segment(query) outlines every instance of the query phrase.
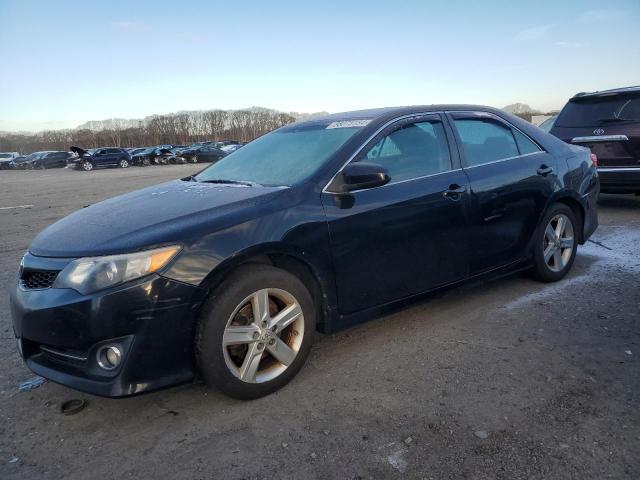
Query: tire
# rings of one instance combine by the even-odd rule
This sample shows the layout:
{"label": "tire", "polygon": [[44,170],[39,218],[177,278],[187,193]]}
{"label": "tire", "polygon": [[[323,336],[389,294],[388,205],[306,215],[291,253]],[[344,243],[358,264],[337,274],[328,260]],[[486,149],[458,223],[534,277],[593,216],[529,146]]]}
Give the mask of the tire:
{"label": "tire", "polygon": [[82,170],[86,171],[90,171],[93,170],[94,166],[93,166],[92,162],[88,161],[83,161],[81,165]]}
{"label": "tire", "polygon": [[[271,266],[255,264],[242,266],[235,270],[210,296],[202,308],[195,336],[195,356],[197,368],[207,384],[234,398],[247,400],[265,396],[283,387],[299,372],[309,354],[312,345],[316,322],[315,306],[310,293],[298,278],[286,271]],[[272,321],[285,309],[290,322],[279,332]],[[268,305],[266,316],[254,315],[254,305]],[[231,341],[231,345],[222,345],[225,338]],[[256,317],[264,318],[261,322],[254,321]]]}
{"label": "tire", "polygon": [[128,168],[129,166],[129,161],[126,159],[121,159],[119,163],[119,166],[122,168]]}
{"label": "tire", "polygon": [[[554,282],[563,278],[570,270],[574,262],[578,244],[577,240],[579,228],[575,214],[566,204],[556,203],[548,211],[540,225],[534,239],[533,254],[534,261],[533,274],[539,280],[545,282]],[[559,226],[559,222],[563,222],[565,227]]]}

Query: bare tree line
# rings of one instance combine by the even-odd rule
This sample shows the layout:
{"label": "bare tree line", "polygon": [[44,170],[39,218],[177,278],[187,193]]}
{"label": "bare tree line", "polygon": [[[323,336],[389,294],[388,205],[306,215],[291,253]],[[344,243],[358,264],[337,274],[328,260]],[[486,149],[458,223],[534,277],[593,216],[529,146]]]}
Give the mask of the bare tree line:
{"label": "bare tree line", "polygon": [[266,109],[249,109],[245,110],[214,110],[160,115],[156,115],[138,122],[137,126],[132,126],[130,121],[114,119],[90,122],[91,128],[43,131],[36,134],[0,133],[0,151],[16,151],[23,153],[46,150],[68,150],[71,145],[87,148],[107,146],[124,147],[136,147],[166,144],[188,144],[199,141],[214,140],[236,140],[242,142],[248,142],[272,130],[295,121],[293,115]]}

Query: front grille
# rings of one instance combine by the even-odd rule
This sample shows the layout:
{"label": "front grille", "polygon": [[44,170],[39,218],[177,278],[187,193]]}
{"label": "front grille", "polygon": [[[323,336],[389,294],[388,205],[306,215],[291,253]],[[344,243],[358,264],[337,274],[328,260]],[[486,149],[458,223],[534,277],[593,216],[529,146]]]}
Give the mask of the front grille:
{"label": "front grille", "polygon": [[50,288],[53,284],[59,272],[54,270],[25,270],[20,281],[23,288],[30,289],[41,289]]}

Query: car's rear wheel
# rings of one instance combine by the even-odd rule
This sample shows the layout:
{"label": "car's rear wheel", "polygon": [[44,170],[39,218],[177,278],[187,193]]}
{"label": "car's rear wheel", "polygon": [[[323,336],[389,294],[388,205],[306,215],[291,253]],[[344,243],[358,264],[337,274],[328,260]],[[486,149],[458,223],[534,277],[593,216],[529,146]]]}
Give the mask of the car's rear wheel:
{"label": "car's rear wheel", "polygon": [[93,166],[92,162],[88,161],[83,161],[82,164],[82,169],[85,171],[89,171],[93,170]]}
{"label": "car's rear wheel", "polygon": [[215,387],[231,397],[242,399],[252,399],[267,395],[282,387],[294,377],[303,365],[310,351],[315,327],[316,313],[310,293],[298,278],[286,271],[266,265],[246,265],[233,272],[208,300],[203,308],[199,322],[195,341],[196,363],[207,384]]}
{"label": "car's rear wheel", "polygon": [[533,272],[538,279],[547,282],[552,282],[562,279],[569,271],[573,264],[577,250],[577,239],[578,225],[574,212],[566,205],[559,203],[551,207],[547,213],[536,236],[534,248],[534,265]]}
{"label": "car's rear wheel", "polygon": [[129,166],[129,161],[126,159],[121,159],[119,163],[119,166],[122,168],[128,168]]}

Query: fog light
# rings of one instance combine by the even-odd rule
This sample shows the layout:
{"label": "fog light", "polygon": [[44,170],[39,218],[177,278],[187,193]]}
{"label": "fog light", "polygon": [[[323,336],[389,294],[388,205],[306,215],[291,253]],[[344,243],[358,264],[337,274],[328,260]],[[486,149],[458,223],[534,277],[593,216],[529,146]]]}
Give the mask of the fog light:
{"label": "fog light", "polygon": [[121,351],[119,346],[114,345],[110,345],[101,347],[97,352],[97,361],[100,367],[106,370],[112,370],[118,367],[121,361],[122,356]]}

